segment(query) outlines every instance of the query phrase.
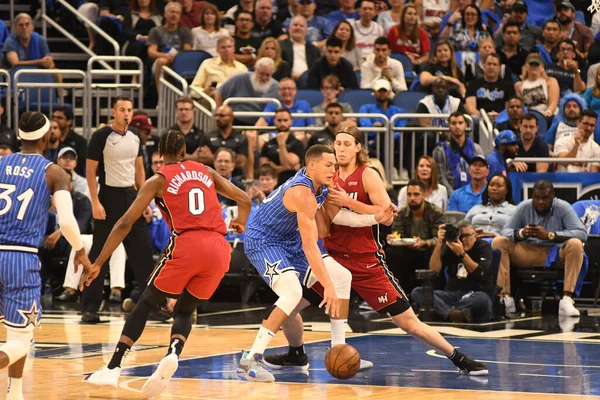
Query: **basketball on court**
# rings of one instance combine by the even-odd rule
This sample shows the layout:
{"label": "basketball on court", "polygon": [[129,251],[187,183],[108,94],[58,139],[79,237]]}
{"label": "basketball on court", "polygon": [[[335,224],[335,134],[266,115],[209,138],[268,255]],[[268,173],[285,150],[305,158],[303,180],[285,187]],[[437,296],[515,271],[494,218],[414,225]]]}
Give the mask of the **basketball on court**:
{"label": "basketball on court", "polygon": [[354,376],[358,372],[360,365],[360,355],[355,348],[348,344],[339,344],[330,349],[326,354],[325,363],[325,367],[329,374],[338,379],[348,379]]}

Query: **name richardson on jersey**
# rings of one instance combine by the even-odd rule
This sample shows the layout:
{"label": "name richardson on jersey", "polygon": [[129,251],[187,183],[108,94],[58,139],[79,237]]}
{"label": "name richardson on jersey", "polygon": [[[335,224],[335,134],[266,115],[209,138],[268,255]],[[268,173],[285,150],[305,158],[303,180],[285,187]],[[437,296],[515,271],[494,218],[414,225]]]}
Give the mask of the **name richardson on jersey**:
{"label": "name richardson on jersey", "polygon": [[30,178],[34,171],[33,169],[22,166],[6,166],[5,169],[5,174],[8,175],[15,176],[19,176],[25,178]]}
{"label": "name richardson on jersey", "polygon": [[176,175],[171,178],[167,191],[172,194],[177,195],[180,188],[184,183],[192,180],[202,182],[206,187],[210,188],[213,184],[211,177],[200,172],[196,171],[182,171]]}

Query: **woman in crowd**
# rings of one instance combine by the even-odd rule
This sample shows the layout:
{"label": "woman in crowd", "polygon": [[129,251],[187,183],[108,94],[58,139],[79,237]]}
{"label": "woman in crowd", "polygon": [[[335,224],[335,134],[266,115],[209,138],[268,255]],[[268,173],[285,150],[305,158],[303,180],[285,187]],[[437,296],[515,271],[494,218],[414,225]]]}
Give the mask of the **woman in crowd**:
{"label": "woman in crowd", "polygon": [[588,105],[588,107],[599,113],[600,113],[600,68],[597,68],[595,76],[595,81],[594,86],[587,89],[584,93],[583,97]]}
{"label": "woman in crowd", "polygon": [[501,174],[495,174],[490,179],[487,186],[482,194],[482,203],[470,209],[465,218],[472,224],[480,238],[493,238],[500,234],[502,230],[515,211],[516,207],[512,197],[512,188],[510,180],[505,176]]}
{"label": "woman in crowd", "polygon": [[127,41],[125,52],[126,56],[134,56],[139,58],[145,63],[147,59],[146,41],[149,33],[152,28],[162,25],[163,17],[158,11],[156,5],[156,0],[130,0],[130,13],[124,16],[123,29],[124,36]]}
{"label": "woman in crowd", "polygon": [[[312,108],[313,113],[324,113],[328,104],[338,102],[338,95],[343,91],[339,78],[334,75],[327,75],[321,82],[321,92],[323,96],[323,103]],[[340,104],[344,114],[353,112],[351,105],[345,102]],[[315,126],[324,126],[325,122],[323,118],[315,118]],[[356,124],[356,118],[351,118],[355,126]]]}
{"label": "woman in crowd", "polygon": [[531,53],[527,56],[521,77],[521,81],[515,84],[515,93],[523,99],[526,108],[540,112],[548,119],[552,118],[556,111],[559,103],[560,91],[558,83],[556,79],[546,75],[540,55],[537,53]]}
{"label": "woman in crowd", "polygon": [[[438,171],[436,162],[431,156],[425,155],[418,160],[417,167],[414,173],[413,179],[421,180],[425,183],[426,189],[424,199],[431,203],[446,211],[448,204],[448,198],[447,189],[442,185],[438,183]],[[399,208],[407,204],[407,189],[405,185],[400,191],[398,197],[398,206]]]}
{"label": "woman in crowd", "polygon": [[462,12],[462,23],[457,24],[456,29],[455,28],[449,38],[449,39],[453,46],[455,52],[472,52],[476,53],[478,50],[478,44],[479,40],[492,36],[482,22],[481,11],[476,5],[467,5]]}
{"label": "woman in crowd", "polygon": [[275,71],[272,77],[278,81],[284,78],[291,78],[291,70],[290,66],[287,61],[283,60],[281,56],[281,48],[278,41],[272,37],[266,37],[263,41],[257,53],[257,60],[263,57],[267,57],[273,59],[275,63]]}
{"label": "woman in crowd", "polygon": [[221,27],[220,13],[214,4],[206,3],[202,9],[200,17],[200,26],[192,29],[191,32],[194,39],[193,50],[203,50],[215,57],[218,55],[217,50],[217,42],[220,37],[225,36],[230,36],[229,31]]}
{"label": "woman in crowd", "polygon": [[463,77],[454,57],[454,50],[450,42],[446,40],[440,40],[435,45],[433,51],[433,56],[432,61],[425,63],[421,66],[419,77],[420,85],[425,88],[431,93],[431,85],[436,78],[440,77],[448,82],[449,86],[449,94],[455,97],[464,98],[466,91],[466,87],[462,81]]}
{"label": "woman in crowd", "polygon": [[382,12],[377,16],[377,21],[384,29],[385,34],[387,35],[391,28],[400,23],[401,19],[401,15],[403,10],[404,0],[390,0],[389,2],[391,7],[390,9]]}
{"label": "woman in crowd", "polygon": [[414,5],[410,4],[403,7],[399,24],[391,28],[388,34],[388,39],[390,43],[390,47],[392,52],[405,54],[410,59],[412,64],[416,68],[421,64],[429,59],[430,45],[428,34],[420,25],[418,20],[417,11]]}
{"label": "woman in crowd", "polygon": [[340,21],[336,26],[333,31],[331,35],[332,37],[336,37],[342,41],[343,47],[343,57],[349,61],[352,64],[355,71],[359,71],[362,63],[362,58],[359,50],[356,45],[354,33],[352,26],[346,21]]}

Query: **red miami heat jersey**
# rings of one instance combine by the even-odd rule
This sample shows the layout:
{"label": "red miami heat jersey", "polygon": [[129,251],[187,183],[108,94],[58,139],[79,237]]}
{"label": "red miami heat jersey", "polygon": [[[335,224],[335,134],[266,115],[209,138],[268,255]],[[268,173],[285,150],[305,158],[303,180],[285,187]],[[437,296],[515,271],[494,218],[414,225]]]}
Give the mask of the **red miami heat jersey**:
{"label": "red miami heat jersey", "polygon": [[158,172],[166,178],[162,198],[156,198],[156,204],[160,209],[172,232],[178,234],[190,230],[198,230],[215,231],[225,236],[227,229],[222,214],[221,206],[218,200],[214,181],[203,164],[192,161],[186,161],[176,164],[169,164],[162,167]]}
{"label": "red miami heat jersey", "polygon": [[[377,252],[380,248],[376,240],[378,237],[378,224],[371,227],[354,228],[332,224],[330,230],[330,235],[324,240],[325,249],[329,252],[335,252],[360,254]],[[339,176],[339,170],[334,173],[333,182],[335,186],[344,190],[351,197],[356,200],[369,205],[372,204],[363,186],[362,179],[363,171],[368,167],[365,165],[361,165],[344,181]]]}

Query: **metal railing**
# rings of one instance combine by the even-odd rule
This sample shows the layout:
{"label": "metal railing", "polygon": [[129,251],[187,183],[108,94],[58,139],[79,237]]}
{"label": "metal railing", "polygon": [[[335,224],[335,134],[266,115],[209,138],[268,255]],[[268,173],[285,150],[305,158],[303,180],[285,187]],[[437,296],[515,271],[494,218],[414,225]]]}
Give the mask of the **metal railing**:
{"label": "metal railing", "polygon": [[264,98],[242,97],[231,97],[224,100],[223,103],[225,105],[240,103],[261,103],[265,104],[270,103],[275,103],[279,109],[281,107],[281,103],[278,99],[274,98]]}
{"label": "metal railing", "polygon": [[13,104],[11,93],[11,78],[10,73],[6,70],[0,68],[0,88],[4,88],[4,94],[0,96],[5,99],[5,111],[4,115],[9,128],[13,126],[12,115],[12,102]]}
{"label": "metal railing", "polygon": [[596,158],[571,158],[549,157],[517,157],[513,159],[514,162],[537,163],[537,162],[550,163],[562,164],[577,163],[600,163],[600,159]]}
{"label": "metal railing", "polygon": [[214,99],[196,87],[189,86],[190,96],[191,94],[194,99],[196,95],[198,98],[194,100],[194,107],[199,111],[195,115],[196,120],[195,121],[196,126],[206,132],[212,131],[216,128],[215,123],[215,117],[217,105]]}
{"label": "metal railing", "polygon": [[[87,78],[85,72],[80,70],[58,69],[20,69],[14,73],[13,80],[13,101],[16,109],[13,115],[13,126],[17,128],[18,124],[19,115],[21,111],[31,111],[34,105],[36,111],[42,112],[51,117],[53,108],[57,105],[62,106],[66,104],[74,108],[79,104],[85,104],[85,98],[87,83]],[[29,75],[55,75],[59,74],[71,80],[81,80],[76,82],[71,81],[67,83],[47,82],[41,82],[34,80],[28,80],[24,81],[22,77]],[[66,93],[69,88],[70,96]],[[84,122],[84,130],[87,128]],[[78,93],[83,94],[78,97]],[[65,100],[70,97],[70,101]]]}
{"label": "metal railing", "polygon": [[[134,108],[143,109],[144,89],[143,90],[144,74],[144,66],[142,61],[138,57],[128,56],[94,56],[89,59],[87,65],[87,83],[86,100],[84,105],[86,121],[85,126],[85,135],[88,139],[92,130],[100,124],[103,117],[111,118],[110,110],[113,98],[122,95],[126,95],[132,99],[134,104]],[[136,64],[137,69],[121,69],[110,70],[93,68],[95,63],[99,63],[102,61],[110,63],[114,62],[116,67],[120,62],[124,65],[131,63]],[[123,83],[119,80],[121,76],[137,77],[137,83]],[[100,83],[98,79],[102,80]]]}
{"label": "metal railing", "polygon": [[[159,80],[158,103],[158,123],[157,125],[159,133],[175,124],[176,120],[176,106],[175,102],[178,97],[187,96],[188,92],[188,85],[187,81],[168,66],[162,66]],[[180,84],[181,88],[178,87],[169,80],[173,80]]]}

